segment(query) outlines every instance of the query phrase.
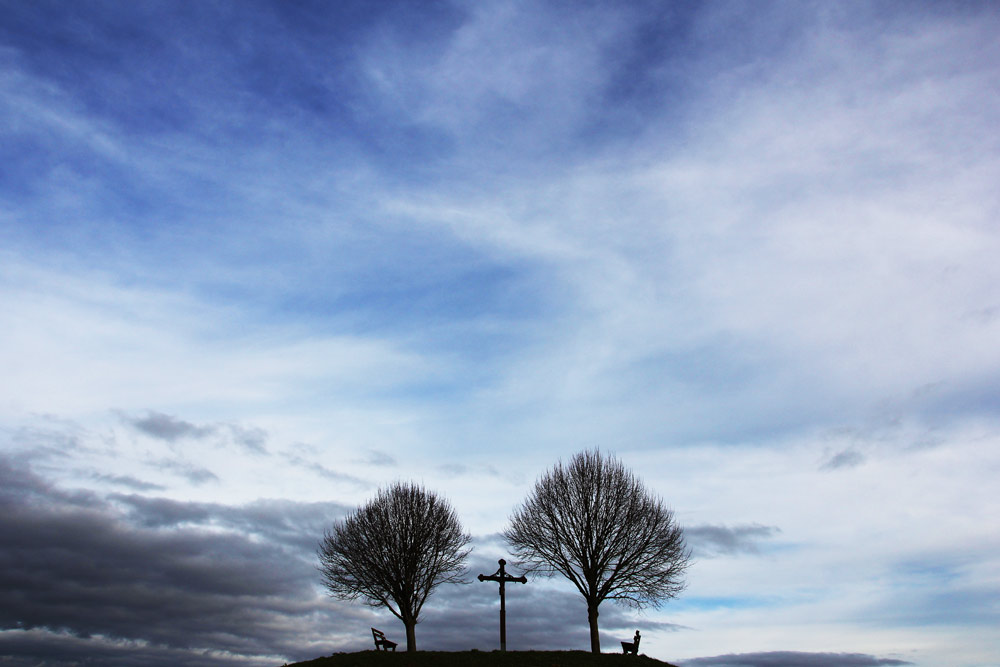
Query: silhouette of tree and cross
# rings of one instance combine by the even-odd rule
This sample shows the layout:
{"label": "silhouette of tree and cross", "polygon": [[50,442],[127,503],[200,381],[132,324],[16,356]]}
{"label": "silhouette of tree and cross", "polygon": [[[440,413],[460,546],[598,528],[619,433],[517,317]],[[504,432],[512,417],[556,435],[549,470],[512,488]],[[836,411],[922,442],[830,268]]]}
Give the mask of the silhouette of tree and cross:
{"label": "silhouette of tree and cross", "polygon": [[[523,570],[550,576],[559,574],[571,581],[586,600],[592,652],[601,653],[597,608],[606,599],[637,608],[656,607],[679,594],[685,587],[684,577],[691,555],[672,510],[616,458],[592,449],[578,454],[565,464],[560,462],[538,479],[524,503],[515,510],[503,534]],[[323,582],[332,596],[346,600],[361,599],[373,607],[385,607],[405,624],[408,651],[416,651],[415,626],[424,603],[438,584],[462,583],[471,535],[464,531],[453,507],[444,498],[415,484],[398,482],[378,492],[375,498],[338,522],[325,535],[318,552]],[[502,557],[494,575],[478,574],[479,581],[498,582],[500,599],[500,651],[506,651],[505,584],[527,582],[527,577],[507,574]],[[632,642],[622,642],[624,652],[638,653],[639,633]]]}

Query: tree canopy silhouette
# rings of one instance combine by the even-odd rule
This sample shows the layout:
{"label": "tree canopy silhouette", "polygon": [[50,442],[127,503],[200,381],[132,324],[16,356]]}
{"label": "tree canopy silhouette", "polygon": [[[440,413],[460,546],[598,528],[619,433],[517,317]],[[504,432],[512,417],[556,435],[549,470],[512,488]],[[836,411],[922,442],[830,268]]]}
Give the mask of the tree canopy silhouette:
{"label": "tree canopy silhouette", "polygon": [[406,627],[407,651],[416,651],[415,628],[422,607],[433,590],[441,583],[460,583],[466,558],[471,550],[465,549],[471,536],[464,532],[455,512],[448,502],[437,495],[411,483],[396,483],[379,491],[372,500],[341,521],[325,534],[318,551],[323,582],[331,595],[340,599],[362,599],[373,607],[386,606]]}
{"label": "tree canopy silhouette", "polygon": [[676,524],[673,513],[660,498],[647,491],[641,482],[618,460],[594,450],[579,453],[565,466],[560,462],[538,480],[523,505],[516,509],[504,534],[524,568],[549,575],[562,574],[576,586],[587,602],[592,652],[599,653],[598,606],[607,599],[636,607],[657,606],[679,594],[685,588],[684,575],[690,560],[681,528]]}

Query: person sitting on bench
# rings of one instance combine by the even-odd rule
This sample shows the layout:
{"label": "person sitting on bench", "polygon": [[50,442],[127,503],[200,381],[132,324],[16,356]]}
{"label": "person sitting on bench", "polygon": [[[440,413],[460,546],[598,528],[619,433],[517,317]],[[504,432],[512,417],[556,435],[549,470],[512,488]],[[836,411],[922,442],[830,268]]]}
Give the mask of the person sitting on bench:
{"label": "person sitting on bench", "polygon": [[630,654],[637,655],[639,645],[641,637],[639,631],[637,630],[634,637],[632,642],[621,642],[623,654]]}

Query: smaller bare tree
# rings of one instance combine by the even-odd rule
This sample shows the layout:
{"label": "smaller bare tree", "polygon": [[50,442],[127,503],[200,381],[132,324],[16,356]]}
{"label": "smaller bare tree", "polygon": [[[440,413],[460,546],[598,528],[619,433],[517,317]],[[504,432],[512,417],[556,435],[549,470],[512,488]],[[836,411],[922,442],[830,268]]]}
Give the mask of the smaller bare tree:
{"label": "smaller bare tree", "polygon": [[592,651],[599,654],[598,607],[603,600],[609,599],[639,608],[649,605],[656,606],[680,593],[684,587],[684,575],[690,559],[681,528],[675,522],[673,513],[615,458],[602,456],[599,451],[586,451],[576,455],[565,467],[561,462],[539,479],[523,505],[516,509],[504,534],[524,568],[551,575],[557,573],[569,578],[587,601]]}
{"label": "smaller bare tree", "polygon": [[464,532],[455,511],[447,501],[421,487],[397,482],[385,489],[380,490],[374,498],[326,532],[318,550],[323,583],[333,597],[351,600],[361,598],[372,607],[386,606],[405,625],[408,651],[416,651],[415,628],[422,607],[433,590],[441,583],[461,583],[465,568],[464,563],[471,550],[466,548],[471,536]]}

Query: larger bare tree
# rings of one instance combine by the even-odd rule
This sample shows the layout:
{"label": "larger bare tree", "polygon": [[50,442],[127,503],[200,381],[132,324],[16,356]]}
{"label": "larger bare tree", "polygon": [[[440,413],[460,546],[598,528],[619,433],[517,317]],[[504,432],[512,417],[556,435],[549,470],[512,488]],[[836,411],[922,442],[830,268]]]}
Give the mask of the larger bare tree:
{"label": "larger bare tree", "polygon": [[592,652],[599,653],[598,608],[601,602],[608,599],[636,607],[657,606],[679,594],[684,588],[684,575],[690,559],[681,528],[676,524],[673,513],[660,498],[647,491],[641,482],[618,460],[594,450],[578,453],[565,467],[561,462],[539,479],[523,505],[516,509],[504,534],[524,568],[551,575],[559,573],[571,580],[587,601]]}
{"label": "larger bare tree", "polygon": [[432,591],[441,583],[459,583],[465,568],[464,563],[470,551],[465,548],[471,537],[464,532],[455,512],[449,503],[435,494],[413,484],[396,483],[379,491],[373,499],[327,531],[318,551],[323,582],[332,596],[342,599],[362,599],[372,607],[386,606],[405,625],[408,651],[416,651],[415,628],[421,609]]}

